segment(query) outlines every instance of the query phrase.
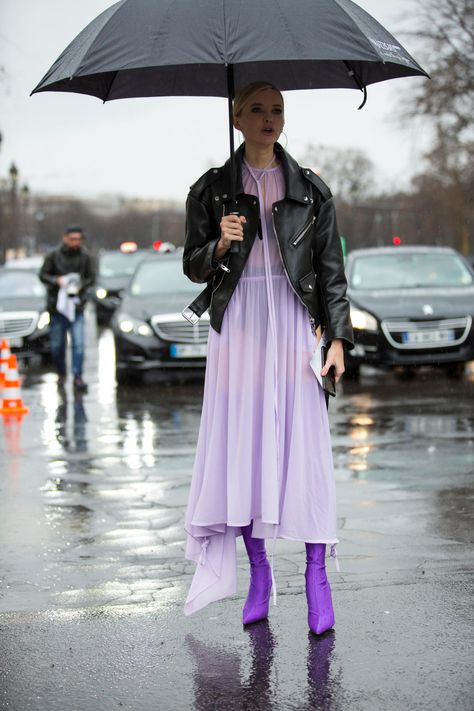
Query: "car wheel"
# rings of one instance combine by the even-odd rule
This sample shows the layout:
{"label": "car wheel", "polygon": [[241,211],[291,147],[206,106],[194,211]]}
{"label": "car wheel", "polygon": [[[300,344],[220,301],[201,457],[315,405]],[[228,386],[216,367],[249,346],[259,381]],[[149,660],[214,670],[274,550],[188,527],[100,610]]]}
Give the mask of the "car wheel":
{"label": "car wheel", "polygon": [[396,368],[395,371],[398,376],[401,380],[412,380],[415,376],[416,372],[416,368],[412,366],[401,366],[400,368]]}
{"label": "car wheel", "polygon": [[140,385],[143,380],[143,374],[138,372],[131,372],[126,370],[122,370],[116,369],[115,375],[117,384],[119,386],[125,386]]}
{"label": "car wheel", "polygon": [[43,367],[47,367],[51,365],[53,361],[52,362],[52,357],[50,352],[46,352],[48,353],[42,353],[40,354],[41,364]]}
{"label": "car wheel", "polygon": [[109,317],[101,316],[97,316],[96,319],[96,323],[98,328],[107,327],[110,323],[110,319]]}
{"label": "car wheel", "polygon": [[465,363],[455,363],[448,366],[446,371],[449,378],[454,379],[459,379],[463,377],[465,370]]}

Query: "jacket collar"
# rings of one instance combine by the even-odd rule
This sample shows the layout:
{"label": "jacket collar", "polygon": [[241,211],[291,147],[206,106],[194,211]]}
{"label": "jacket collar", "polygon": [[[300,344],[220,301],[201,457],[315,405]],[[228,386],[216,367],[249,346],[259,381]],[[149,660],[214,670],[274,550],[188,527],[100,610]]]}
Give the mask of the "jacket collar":
{"label": "jacket collar", "polygon": [[67,256],[73,256],[77,254],[81,254],[82,252],[82,248],[76,249],[74,249],[70,247],[63,242],[60,245],[59,249],[61,253]]}
{"label": "jacket collar", "polygon": [[[280,144],[275,143],[275,154],[282,164],[285,179],[286,191],[285,198],[308,204],[310,197],[307,184],[302,175],[300,166],[292,157],[291,155],[284,150]],[[244,155],[244,143],[235,152],[235,178],[236,196],[244,194],[242,179],[242,163]],[[223,199],[225,203],[231,199],[231,182],[230,159],[228,159],[223,167],[223,174],[222,178],[223,186]]]}

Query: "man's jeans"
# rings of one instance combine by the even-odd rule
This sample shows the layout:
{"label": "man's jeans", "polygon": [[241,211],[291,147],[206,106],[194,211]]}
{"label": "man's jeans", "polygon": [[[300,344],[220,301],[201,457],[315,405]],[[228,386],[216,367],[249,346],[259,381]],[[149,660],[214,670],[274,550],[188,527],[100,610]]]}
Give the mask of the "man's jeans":
{"label": "man's jeans", "polygon": [[53,361],[59,375],[66,375],[66,356],[67,332],[70,332],[72,347],[72,371],[74,376],[82,376],[84,353],[84,313],[77,313],[74,322],[70,322],[66,317],[59,313],[55,313],[51,315],[50,332],[50,337],[51,353]]}

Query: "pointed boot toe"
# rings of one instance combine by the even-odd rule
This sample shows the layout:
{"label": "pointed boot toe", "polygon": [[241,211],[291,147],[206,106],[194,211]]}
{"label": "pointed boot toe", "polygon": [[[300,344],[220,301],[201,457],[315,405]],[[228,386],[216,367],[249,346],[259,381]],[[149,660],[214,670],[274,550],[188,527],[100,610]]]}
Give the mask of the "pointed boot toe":
{"label": "pointed boot toe", "polygon": [[[318,635],[322,634],[330,629],[334,626],[335,620],[329,583],[323,584],[319,583],[314,580],[314,576],[310,575],[306,577],[308,609],[308,624],[311,631]],[[310,579],[308,585],[308,577]]]}
{"label": "pointed boot toe", "polygon": [[244,625],[251,624],[267,618],[269,613],[269,606],[272,583],[270,566],[268,562],[266,564],[257,566],[251,565],[251,575],[249,591],[243,610],[242,620]]}
{"label": "pointed boot toe", "polygon": [[308,609],[308,625],[311,631],[312,632],[317,635],[321,635],[334,627],[335,620],[334,615],[332,611],[325,615],[318,614],[312,610]]}

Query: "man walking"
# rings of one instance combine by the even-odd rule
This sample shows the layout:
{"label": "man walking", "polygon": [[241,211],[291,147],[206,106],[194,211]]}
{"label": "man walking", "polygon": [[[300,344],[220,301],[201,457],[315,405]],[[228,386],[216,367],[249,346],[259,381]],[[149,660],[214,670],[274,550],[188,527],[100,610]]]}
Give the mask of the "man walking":
{"label": "man walking", "polygon": [[58,374],[58,387],[64,387],[66,376],[66,340],[68,330],[71,336],[72,348],[72,369],[75,389],[80,392],[87,392],[87,385],[82,378],[84,355],[84,310],[88,288],[94,283],[95,275],[91,258],[83,246],[84,233],[82,227],[73,225],[66,228],[62,238],[62,244],[47,254],[40,272],[40,279],[46,285],[48,296],[47,307],[51,317],[50,328],[50,341],[52,358]]}

